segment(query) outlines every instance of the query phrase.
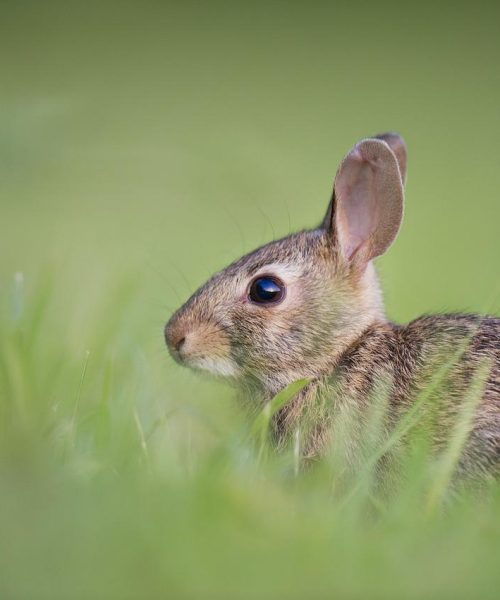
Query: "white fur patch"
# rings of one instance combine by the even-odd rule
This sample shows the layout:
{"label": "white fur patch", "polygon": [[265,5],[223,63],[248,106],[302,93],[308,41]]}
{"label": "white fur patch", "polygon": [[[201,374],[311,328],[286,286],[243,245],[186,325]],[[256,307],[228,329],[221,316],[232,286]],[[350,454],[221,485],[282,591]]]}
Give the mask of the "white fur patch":
{"label": "white fur patch", "polygon": [[239,373],[239,368],[234,362],[227,358],[223,358],[219,357],[215,358],[211,357],[196,357],[189,359],[188,363],[191,367],[209,372],[213,374],[225,377],[237,377]]}

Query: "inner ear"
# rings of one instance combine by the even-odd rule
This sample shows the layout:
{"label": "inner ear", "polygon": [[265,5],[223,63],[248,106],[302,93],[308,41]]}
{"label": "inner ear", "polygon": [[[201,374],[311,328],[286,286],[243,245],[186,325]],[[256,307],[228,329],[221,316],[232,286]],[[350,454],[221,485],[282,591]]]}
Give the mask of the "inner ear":
{"label": "inner ear", "polygon": [[378,139],[368,139],[360,142],[355,146],[342,162],[336,176],[332,200],[323,225],[333,236],[337,248],[348,261],[352,261],[356,255],[364,263],[384,253],[394,240],[400,227],[403,213],[403,188],[400,170],[396,157],[386,142]]}

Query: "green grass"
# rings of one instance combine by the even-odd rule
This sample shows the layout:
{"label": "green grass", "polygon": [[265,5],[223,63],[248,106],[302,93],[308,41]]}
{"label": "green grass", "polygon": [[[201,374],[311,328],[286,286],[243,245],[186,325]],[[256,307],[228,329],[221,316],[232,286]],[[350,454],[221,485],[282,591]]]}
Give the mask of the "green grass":
{"label": "green grass", "polygon": [[[321,221],[338,161],[359,137],[394,128],[407,138],[410,154],[405,222],[397,243],[379,263],[390,318],[403,322],[426,312],[461,310],[498,313],[499,119],[500,100],[498,10],[494,3],[415,6],[326,3],[69,3],[5,2],[0,5],[0,224],[0,599],[177,598],[495,598],[499,590],[500,487],[448,499],[449,482],[462,446],[482,376],[478,374],[449,448],[440,461],[430,461],[425,438],[418,435],[418,409],[402,422],[387,447],[378,445],[377,405],[369,434],[372,444],[359,471],[346,479],[335,453],[305,472],[298,469],[296,446],[276,455],[267,443],[268,412],[249,420],[225,383],[201,377],[172,363],[164,346],[162,328],[169,315],[213,272],[264,241]],[[389,499],[374,487],[373,469],[380,452],[398,449],[401,435],[410,433],[413,440],[402,457],[406,479]],[[290,398],[278,396],[274,407]]]}
{"label": "green grass", "polygon": [[[495,597],[499,578],[496,559],[499,543],[500,488],[493,486],[476,495],[463,494],[446,506],[446,488],[463,435],[459,430],[441,462],[431,462],[424,439],[416,435],[402,457],[405,482],[389,497],[374,485],[373,471],[377,458],[393,449],[418,421],[413,413],[401,423],[383,447],[377,432],[367,430],[368,452],[358,471],[346,479],[343,466],[335,454],[305,471],[300,471],[294,444],[276,456],[267,442],[269,418],[307,382],[299,382],[287,389],[251,421],[228,398],[207,395],[180,402],[175,393],[161,389],[148,359],[130,350],[129,340],[99,347],[72,356],[55,325],[50,323],[49,310],[54,298],[41,288],[28,294],[19,275],[11,286],[10,318],[2,320],[2,402],[0,526],[1,532],[2,595],[7,598],[284,597]],[[104,329],[118,307],[96,319],[94,330]],[[368,427],[377,429],[375,414]],[[423,406],[425,393],[415,406]]]}

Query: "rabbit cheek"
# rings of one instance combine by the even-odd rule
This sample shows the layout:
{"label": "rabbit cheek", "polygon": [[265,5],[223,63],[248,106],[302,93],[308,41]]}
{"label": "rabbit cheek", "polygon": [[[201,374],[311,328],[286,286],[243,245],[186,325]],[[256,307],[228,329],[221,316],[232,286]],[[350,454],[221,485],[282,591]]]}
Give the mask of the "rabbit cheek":
{"label": "rabbit cheek", "polygon": [[237,321],[238,331],[234,345],[233,353],[242,370],[249,375],[257,376],[271,372],[281,371],[289,354],[289,349],[286,343],[286,335],[288,328],[288,322],[280,315],[272,314],[270,310],[268,314],[256,313],[249,315],[240,315]]}

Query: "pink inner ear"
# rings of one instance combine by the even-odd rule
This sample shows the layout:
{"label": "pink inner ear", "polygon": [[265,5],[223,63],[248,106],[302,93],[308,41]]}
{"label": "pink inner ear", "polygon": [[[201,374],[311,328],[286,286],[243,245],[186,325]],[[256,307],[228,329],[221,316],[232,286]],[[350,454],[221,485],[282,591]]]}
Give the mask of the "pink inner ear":
{"label": "pink inner ear", "polygon": [[363,248],[363,252],[360,265],[384,253],[396,237],[402,219],[403,207],[403,190],[400,172],[395,155],[384,141],[373,139],[366,139],[359,143],[344,160],[337,174],[335,182],[335,229],[340,242],[340,246],[345,257],[350,261]]}
{"label": "pink inner ear", "polygon": [[337,219],[338,232],[347,258],[351,259],[360,247],[371,238],[376,229],[379,211],[376,181],[377,172],[376,161],[365,160],[357,147],[350,155],[342,171],[342,175],[337,182],[335,188],[339,209]]}

